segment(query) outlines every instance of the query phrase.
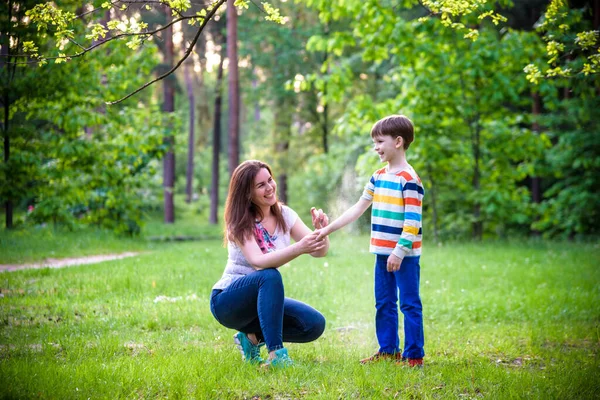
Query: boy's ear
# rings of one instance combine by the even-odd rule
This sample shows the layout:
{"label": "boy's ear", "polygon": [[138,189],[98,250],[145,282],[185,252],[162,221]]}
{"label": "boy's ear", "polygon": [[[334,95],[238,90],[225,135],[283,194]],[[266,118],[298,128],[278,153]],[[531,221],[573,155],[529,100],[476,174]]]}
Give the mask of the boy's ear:
{"label": "boy's ear", "polygon": [[396,147],[398,148],[403,146],[403,140],[404,140],[401,136],[397,136],[396,139]]}

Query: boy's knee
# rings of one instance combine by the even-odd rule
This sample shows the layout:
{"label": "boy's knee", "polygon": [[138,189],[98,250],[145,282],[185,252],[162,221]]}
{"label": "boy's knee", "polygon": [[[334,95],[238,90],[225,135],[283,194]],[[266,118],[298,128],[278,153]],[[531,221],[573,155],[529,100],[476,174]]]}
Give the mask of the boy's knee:
{"label": "boy's knee", "polygon": [[422,311],[422,305],[420,301],[417,301],[413,302],[408,302],[401,304],[400,308],[403,314],[410,313],[415,313],[413,312],[421,313]]}

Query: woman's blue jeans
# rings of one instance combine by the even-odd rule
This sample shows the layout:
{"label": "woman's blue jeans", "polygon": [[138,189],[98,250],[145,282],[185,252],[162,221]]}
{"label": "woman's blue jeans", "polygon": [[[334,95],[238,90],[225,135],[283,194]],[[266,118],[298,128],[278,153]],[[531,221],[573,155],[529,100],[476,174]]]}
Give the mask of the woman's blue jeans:
{"label": "woman's blue jeans", "polygon": [[276,269],[267,269],[254,272],[236,280],[229,286],[223,290],[213,290],[210,303],[211,311],[216,320],[226,327],[246,333],[254,333],[260,341],[264,340],[269,351],[277,350],[283,347],[283,342],[290,342],[303,343],[312,341],[320,337],[325,328],[325,319],[322,314],[313,308],[299,301],[284,297],[284,288],[280,272]]}
{"label": "woman's blue jeans", "polygon": [[420,277],[420,257],[405,257],[398,272],[387,272],[387,256],[377,254],[375,266],[376,331],[377,336],[380,347],[379,352],[394,354],[401,351],[399,347],[398,322],[398,291],[400,295],[400,309],[404,316],[404,340],[405,338],[403,357],[410,358],[422,358],[424,354],[424,339],[422,309],[422,305],[419,293]]}

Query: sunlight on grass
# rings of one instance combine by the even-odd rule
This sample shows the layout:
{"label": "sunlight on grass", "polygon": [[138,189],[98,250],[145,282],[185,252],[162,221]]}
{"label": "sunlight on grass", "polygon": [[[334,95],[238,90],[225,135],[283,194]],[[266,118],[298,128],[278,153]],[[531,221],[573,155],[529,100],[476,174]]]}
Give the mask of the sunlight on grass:
{"label": "sunlight on grass", "polygon": [[357,360],[376,351],[372,279],[373,257],[367,251],[368,237],[333,236],[331,251],[327,258],[315,259],[304,256],[281,268],[287,295],[309,303],[323,312],[328,324],[323,337],[312,343],[287,346],[297,365],[290,369],[266,372],[242,362],[231,338],[234,332],[219,325],[209,312],[208,301],[211,286],[221,275],[227,255],[220,239],[178,243],[165,243],[140,256],[88,266],[0,273],[0,382],[3,397],[82,398],[325,398],[592,398],[597,396],[599,362],[600,278],[600,250],[599,245],[543,242],[424,245],[421,281],[426,337],[426,367],[422,370],[409,370],[388,362],[362,367]]}

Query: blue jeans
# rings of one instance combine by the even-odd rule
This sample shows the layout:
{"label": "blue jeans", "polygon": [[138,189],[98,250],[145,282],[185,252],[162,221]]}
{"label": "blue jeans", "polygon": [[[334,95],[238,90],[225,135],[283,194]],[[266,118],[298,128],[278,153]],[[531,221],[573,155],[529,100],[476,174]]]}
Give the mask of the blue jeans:
{"label": "blue jeans", "polygon": [[276,269],[267,269],[254,272],[236,280],[229,286],[223,290],[213,290],[210,303],[211,311],[218,322],[226,327],[246,333],[255,333],[260,342],[264,340],[269,352],[283,348],[283,342],[290,342],[303,343],[313,341],[320,337],[325,328],[325,319],[322,314],[313,308],[299,301],[284,297],[284,288],[280,272]]}
{"label": "blue jeans", "polygon": [[398,272],[387,272],[387,256],[377,254],[375,265],[376,332],[380,347],[379,351],[385,353],[397,353],[401,351],[399,347],[398,322],[398,290],[400,294],[400,309],[404,316],[404,340],[405,338],[403,357],[412,358],[422,358],[424,354],[424,337],[423,328],[422,305],[419,293],[420,275],[420,257],[405,257]]}

